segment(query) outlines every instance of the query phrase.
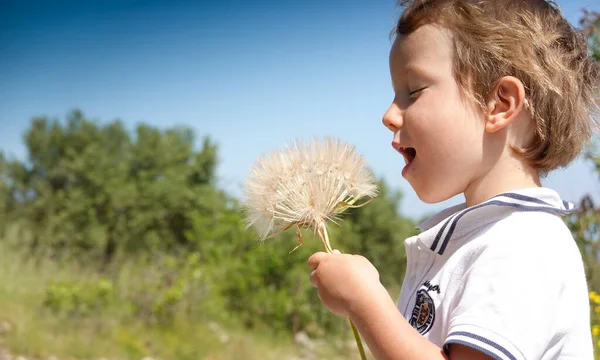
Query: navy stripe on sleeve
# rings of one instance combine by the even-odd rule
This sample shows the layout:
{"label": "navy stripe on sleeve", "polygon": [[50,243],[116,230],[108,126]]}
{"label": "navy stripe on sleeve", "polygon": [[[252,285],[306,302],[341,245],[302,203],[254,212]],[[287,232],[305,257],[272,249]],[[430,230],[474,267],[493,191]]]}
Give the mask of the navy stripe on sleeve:
{"label": "navy stripe on sleeve", "polygon": [[448,356],[449,354],[449,345],[453,344],[457,344],[472,348],[476,350],[485,354],[491,358],[495,360],[505,360],[505,358],[501,357],[500,357],[496,354],[488,350],[477,345],[475,345],[469,342],[460,340],[452,340],[447,342],[444,346],[444,351]]}
{"label": "navy stripe on sleeve", "polygon": [[[497,343],[479,335],[463,331],[457,331],[459,332],[454,332],[448,335],[448,339],[444,345],[444,351],[448,353],[449,344],[460,344],[474,349],[486,354],[496,360],[517,360],[517,357],[511,353],[504,347],[498,344]],[[482,344],[489,345],[483,348]]]}

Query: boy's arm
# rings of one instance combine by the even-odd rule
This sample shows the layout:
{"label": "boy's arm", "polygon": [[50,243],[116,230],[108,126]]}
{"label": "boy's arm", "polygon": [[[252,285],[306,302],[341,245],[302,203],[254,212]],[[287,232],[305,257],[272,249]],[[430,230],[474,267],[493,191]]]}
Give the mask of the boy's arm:
{"label": "boy's arm", "polygon": [[313,271],[310,277],[311,284],[318,289],[320,299],[329,310],[336,314],[350,317],[376,359],[381,360],[416,360],[420,359],[443,360],[485,360],[492,359],[482,353],[467,347],[459,345],[451,345],[448,357],[440,347],[429,341],[414,330],[398,310],[385,288],[380,282],[378,273],[371,263],[362,256],[350,255],[343,255],[338,252],[331,254],[319,252],[310,257],[308,262]]}
{"label": "boy's arm", "polygon": [[350,309],[349,315],[364,340],[377,360],[414,360],[418,359],[445,360],[486,360],[493,359],[482,353],[463,345],[450,345],[449,355],[445,354],[443,350],[419,334],[403,317],[382,285],[376,293],[364,294],[363,301],[357,301]]}

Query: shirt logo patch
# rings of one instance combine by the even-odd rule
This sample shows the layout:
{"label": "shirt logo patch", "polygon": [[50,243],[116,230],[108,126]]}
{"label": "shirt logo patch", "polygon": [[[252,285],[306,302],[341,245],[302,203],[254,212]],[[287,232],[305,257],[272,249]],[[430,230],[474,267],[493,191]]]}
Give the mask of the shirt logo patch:
{"label": "shirt logo patch", "polygon": [[411,317],[409,321],[410,325],[414,328],[422,335],[426,334],[430,330],[433,325],[435,317],[435,306],[433,300],[428,293],[426,289],[422,289],[417,292],[415,307],[414,306]]}

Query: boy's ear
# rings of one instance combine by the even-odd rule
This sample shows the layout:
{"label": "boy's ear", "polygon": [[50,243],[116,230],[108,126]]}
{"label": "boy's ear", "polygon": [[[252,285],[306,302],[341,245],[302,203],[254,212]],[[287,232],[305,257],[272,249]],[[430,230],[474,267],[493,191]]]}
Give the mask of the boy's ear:
{"label": "boy's ear", "polygon": [[493,133],[510,125],[517,117],[523,108],[525,100],[525,92],[523,84],[518,78],[511,76],[506,76],[501,78],[493,89],[488,104],[488,110],[485,128],[487,132]]}

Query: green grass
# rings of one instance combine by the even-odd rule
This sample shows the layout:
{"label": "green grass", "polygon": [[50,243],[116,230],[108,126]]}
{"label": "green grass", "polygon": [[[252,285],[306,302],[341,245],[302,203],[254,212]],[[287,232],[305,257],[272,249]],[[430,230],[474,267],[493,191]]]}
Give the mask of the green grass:
{"label": "green grass", "polygon": [[[62,359],[140,359],[145,356],[166,360],[173,359],[198,359],[217,360],[240,359],[254,360],[263,359],[292,359],[300,357],[301,349],[294,345],[290,334],[274,334],[263,328],[248,330],[236,322],[235,317],[211,317],[215,312],[214,308],[205,316],[190,316],[178,313],[169,324],[150,324],[142,317],[133,315],[127,305],[119,299],[112,301],[99,311],[84,316],[52,312],[44,303],[49,285],[56,281],[93,281],[101,278],[98,273],[69,262],[57,262],[46,259],[31,258],[13,249],[5,242],[0,242],[0,323],[9,323],[11,329],[0,337],[2,346],[12,354],[38,358],[46,358],[52,355]],[[126,264],[117,270],[118,285],[122,294],[141,280],[142,276],[156,270],[140,268],[133,264]],[[359,359],[358,354],[348,349],[341,350],[337,344],[327,344],[323,338],[317,351],[317,359]],[[229,336],[229,342],[223,344],[208,324],[216,320]],[[202,313],[203,308],[198,308],[197,312]]]}
{"label": "green grass", "polygon": [[[39,357],[55,356],[63,358],[89,359],[103,357],[114,359],[138,359],[144,356],[151,356],[163,359],[236,359],[242,357],[249,359],[281,358],[282,354],[295,352],[290,341],[270,341],[241,330],[229,329],[231,341],[226,346],[220,343],[207,324],[178,319],[166,326],[149,326],[141,320],[133,320],[118,302],[99,313],[88,316],[70,316],[53,313],[43,306],[46,290],[52,280],[90,280],[98,277],[73,265],[60,266],[56,263],[46,260],[30,260],[5,245],[0,245],[0,321],[10,324],[11,329],[3,337],[3,346],[14,354]],[[130,283],[136,279],[127,279]]]}

